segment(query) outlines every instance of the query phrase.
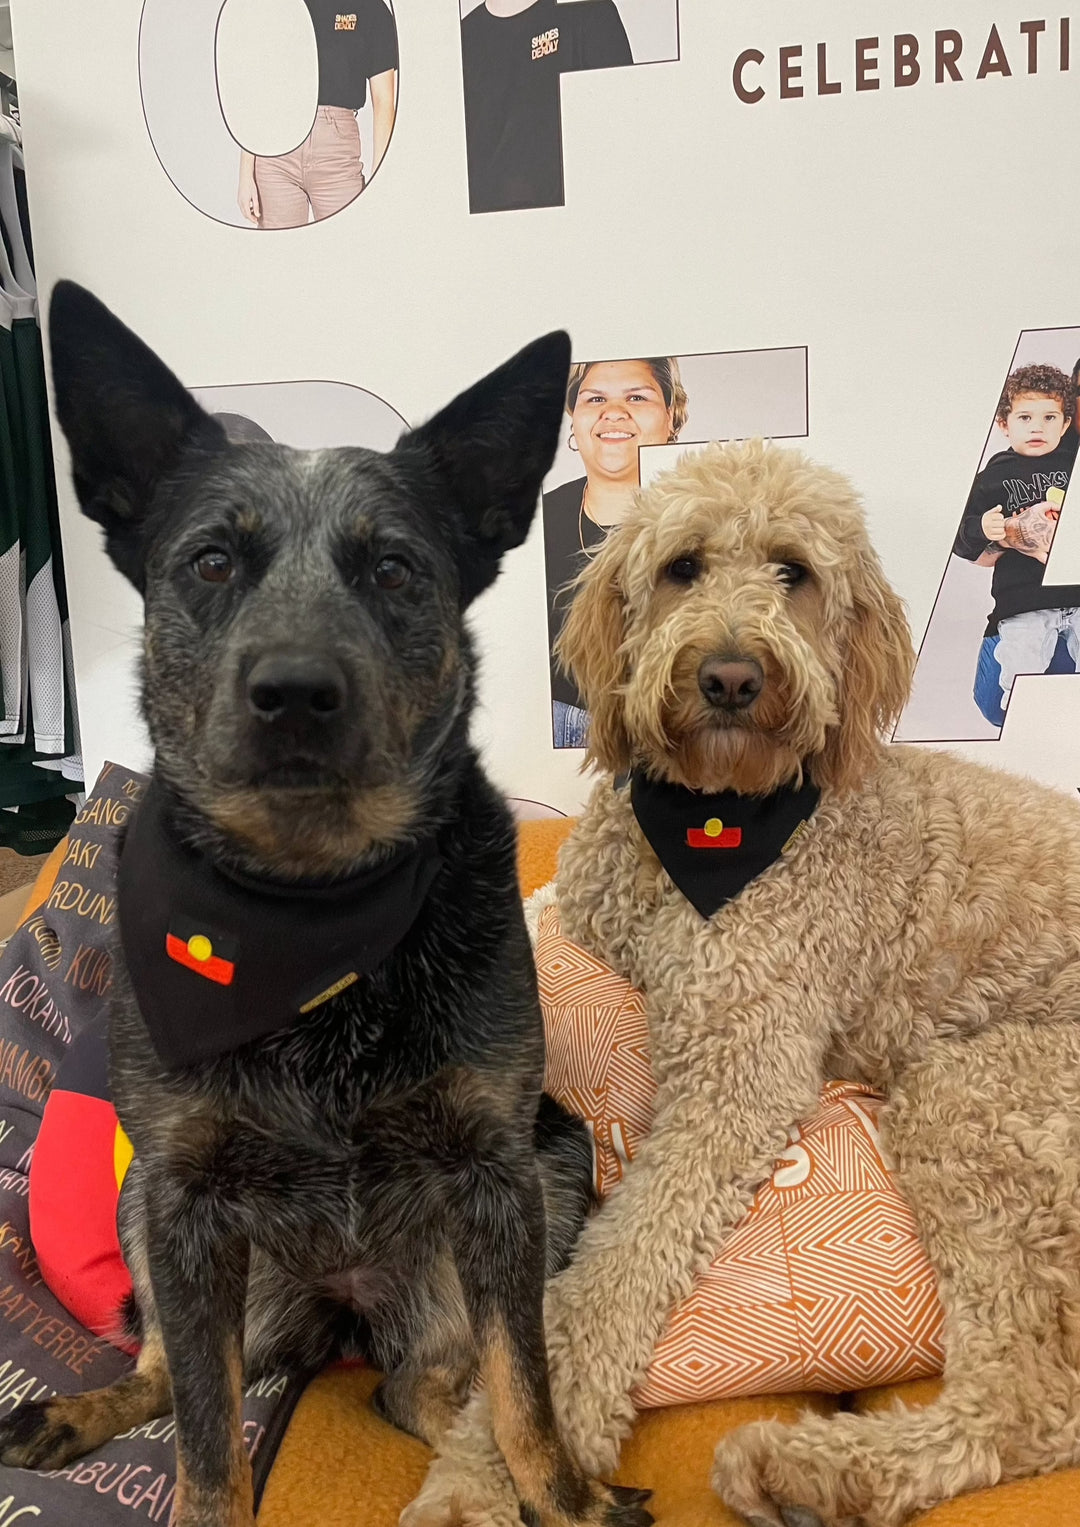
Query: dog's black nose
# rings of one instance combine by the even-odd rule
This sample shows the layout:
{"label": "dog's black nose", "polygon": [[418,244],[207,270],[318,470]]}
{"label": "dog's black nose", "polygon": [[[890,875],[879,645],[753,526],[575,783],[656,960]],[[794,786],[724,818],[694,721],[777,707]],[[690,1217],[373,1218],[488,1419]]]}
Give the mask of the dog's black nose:
{"label": "dog's black nose", "polygon": [[345,675],[333,659],[309,654],[277,653],[263,656],[254,663],[247,676],[247,698],[250,709],[263,722],[295,726],[331,720],[343,710],[346,697]]}
{"label": "dog's black nose", "polygon": [[748,708],[760,694],[764,681],[763,671],[759,663],[752,659],[731,659],[712,657],[706,659],[699,668],[698,679],[700,690],[711,706],[727,710],[740,710]]}

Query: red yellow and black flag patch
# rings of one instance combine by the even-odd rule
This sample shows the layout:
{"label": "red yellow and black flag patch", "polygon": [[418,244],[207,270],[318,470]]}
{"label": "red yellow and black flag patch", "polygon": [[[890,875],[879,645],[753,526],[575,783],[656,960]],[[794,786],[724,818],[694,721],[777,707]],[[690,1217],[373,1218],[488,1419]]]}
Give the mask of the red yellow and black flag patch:
{"label": "red yellow and black flag patch", "polygon": [[737,848],[742,844],[742,827],[726,827],[720,818],[712,817],[707,820],[702,828],[688,828],[686,832],[686,841],[688,846],[695,849]]}
{"label": "red yellow and black flag patch", "polygon": [[231,985],[235,973],[236,941],[190,919],[175,917],[170,920],[165,941],[166,952],[169,958],[211,981],[224,986]]}

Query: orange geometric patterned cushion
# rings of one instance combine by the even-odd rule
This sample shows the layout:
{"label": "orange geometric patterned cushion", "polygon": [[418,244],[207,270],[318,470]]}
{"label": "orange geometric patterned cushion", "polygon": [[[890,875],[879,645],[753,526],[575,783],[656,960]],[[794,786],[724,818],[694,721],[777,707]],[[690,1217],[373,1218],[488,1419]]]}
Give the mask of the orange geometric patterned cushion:
{"label": "orange geometric patterned cushion", "polygon": [[[942,1313],[933,1276],[911,1214],[884,1161],[877,1125],[883,1097],[865,1086],[837,1080],[824,1087],[816,1114],[791,1126],[789,1148],[687,1298],[675,1308],[635,1400],[643,1408],[747,1395],[802,1390],[836,1393],[941,1373],[943,1358]],[[557,908],[549,905],[539,916],[536,957],[547,1044],[545,1089],[587,1122],[593,1137],[596,1188],[602,1197],[616,1183],[651,1127],[655,1092],[643,996],[609,967],[561,935]]]}

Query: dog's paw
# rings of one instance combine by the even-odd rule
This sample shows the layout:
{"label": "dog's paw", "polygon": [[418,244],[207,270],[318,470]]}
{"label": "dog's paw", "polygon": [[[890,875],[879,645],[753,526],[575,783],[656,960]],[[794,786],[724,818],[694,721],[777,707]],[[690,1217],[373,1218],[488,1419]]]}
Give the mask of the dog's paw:
{"label": "dog's paw", "polygon": [[399,1527],[525,1527],[516,1501],[508,1507],[490,1503],[469,1503],[468,1498],[452,1497],[442,1501],[430,1498],[414,1500],[399,1516]]}
{"label": "dog's paw", "polygon": [[652,1493],[646,1489],[598,1484],[594,1486],[597,1514],[589,1514],[581,1518],[581,1527],[621,1527],[651,1527],[655,1520],[645,1506]]}
{"label": "dog's paw", "polygon": [[0,1465],[30,1469],[57,1468],[78,1457],[86,1450],[75,1427],[55,1413],[57,1408],[52,1400],[23,1402],[14,1412],[0,1423]]}
{"label": "dog's paw", "polygon": [[398,1527],[552,1527],[556,1520],[560,1527],[652,1527],[654,1518],[644,1505],[651,1495],[648,1490],[594,1483],[589,1486],[590,1500],[584,1510],[570,1517],[561,1512],[550,1516],[508,1494],[496,1498],[489,1489],[478,1488],[477,1481],[459,1475],[456,1480],[445,1474],[433,1481],[430,1476],[420,1496],[401,1513]]}
{"label": "dog's paw", "polygon": [[524,1527],[516,1493],[507,1479],[495,1471],[483,1474],[454,1467],[448,1460],[436,1459],[417,1497],[399,1515],[399,1527]]}
{"label": "dog's paw", "polygon": [[651,1527],[655,1520],[645,1505],[651,1493],[648,1489],[608,1485],[593,1480],[588,1486],[588,1501],[585,1507],[568,1512],[555,1508],[548,1514],[532,1505],[522,1504],[519,1518],[525,1527],[580,1527]]}
{"label": "dog's paw", "polygon": [[[824,1527],[817,1513],[803,1507],[781,1507],[780,1514],[784,1527]],[[749,1527],[773,1527],[770,1520],[755,1515],[746,1519]]]}
{"label": "dog's paw", "polygon": [[238,1503],[235,1507],[229,1506],[206,1509],[198,1507],[187,1508],[181,1507],[178,1514],[168,1517],[169,1527],[255,1527],[255,1519],[248,1506]]}
{"label": "dog's paw", "polygon": [[713,1488],[723,1501],[752,1527],[850,1527],[857,1519],[836,1513],[825,1497],[822,1480],[804,1466],[789,1445],[798,1434],[797,1428],[765,1421],[741,1428],[721,1440],[715,1451],[712,1478]]}

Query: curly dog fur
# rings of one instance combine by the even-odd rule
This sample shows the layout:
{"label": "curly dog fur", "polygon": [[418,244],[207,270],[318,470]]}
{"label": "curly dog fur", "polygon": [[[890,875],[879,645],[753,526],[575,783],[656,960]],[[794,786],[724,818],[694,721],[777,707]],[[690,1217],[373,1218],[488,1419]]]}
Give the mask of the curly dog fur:
{"label": "curly dog fur", "polygon": [[[609,1467],[634,1418],[630,1397],[675,1301],[684,1296],[771,1170],[791,1120],[813,1109],[824,1078],[846,1075],[887,1091],[884,1138],[935,1268],[946,1313],[947,1357],[943,1394],[928,1409],[753,1425],[720,1441],[712,1480],[723,1501],[756,1526],[892,1527],[960,1492],[1080,1463],[1080,812],[1065,796],[947,755],[881,744],[908,691],[913,657],[903,607],[884,579],[851,484],[795,452],[753,443],[703,449],[656,481],[582,574],[561,647],[591,711],[590,760],[612,774],[633,765],[696,788],[763,793],[806,772],[822,787],[821,806],[789,852],[712,918],[704,921],[670,882],[639,830],[626,792],[602,777],[560,860],[558,898],[564,931],[646,992],[657,1090],[655,1128],[547,1295],[555,1403],[567,1438],[590,1467]],[[703,658],[738,656],[760,664],[765,686],[749,710],[717,714],[696,682]],[[500,1483],[480,1470],[476,1437],[435,1464],[432,1479],[499,1521]],[[690,557],[698,571],[690,582],[670,575],[672,562]]]}

